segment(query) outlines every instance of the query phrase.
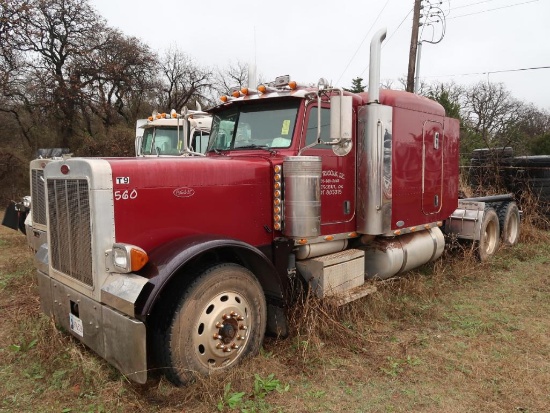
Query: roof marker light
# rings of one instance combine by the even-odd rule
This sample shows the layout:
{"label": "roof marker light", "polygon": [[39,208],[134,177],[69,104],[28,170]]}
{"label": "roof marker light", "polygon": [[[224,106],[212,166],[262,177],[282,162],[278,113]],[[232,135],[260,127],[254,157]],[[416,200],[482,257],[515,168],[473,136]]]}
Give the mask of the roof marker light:
{"label": "roof marker light", "polygon": [[232,94],[232,96],[236,98],[240,97],[240,91],[234,91]]}
{"label": "roof marker light", "polygon": [[288,85],[291,90],[295,90],[297,87],[297,82],[295,81],[290,81],[288,84]]}
{"label": "roof marker light", "polygon": [[220,97],[220,100],[225,103],[228,101],[228,96],[224,95]]}

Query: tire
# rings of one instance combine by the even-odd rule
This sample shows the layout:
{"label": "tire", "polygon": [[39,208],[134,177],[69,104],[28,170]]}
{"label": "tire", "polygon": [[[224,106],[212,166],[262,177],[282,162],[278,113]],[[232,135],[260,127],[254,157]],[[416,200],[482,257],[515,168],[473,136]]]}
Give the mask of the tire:
{"label": "tire", "polygon": [[493,208],[486,208],[481,224],[480,236],[480,240],[476,242],[475,246],[477,257],[481,262],[487,261],[497,250],[499,246],[500,234],[500,228],[498,216],[496,212]]}
{"label": "tire", "polygon": [[236,264],[224,263],[205,270],[184,292],[164,333],[160,352],[161,362],[166,367],[165,376],[176,385],[184,385],[192,381],[196,376],[223,372],[236,365],[245,357],[258,354],[264,337],[266,326],[266,302],[262,288],[255,276],[245,268]]}
{"label": "tire", "polygon": [[501,230],[501,239],[503,244],[509,246],[515,246],[519,241],[521,223],[520,222],[520,215],[518,207],[515,202],[508,202],[499,209],[498,212],[499,222]]}

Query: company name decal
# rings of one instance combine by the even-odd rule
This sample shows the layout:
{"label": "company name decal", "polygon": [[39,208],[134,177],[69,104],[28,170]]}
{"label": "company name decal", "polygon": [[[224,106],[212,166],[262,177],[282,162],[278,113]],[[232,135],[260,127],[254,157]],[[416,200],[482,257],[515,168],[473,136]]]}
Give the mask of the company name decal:
{"label": "company name decal", "polygon": [[192,196],[195,194],[195,190],[192,188],[185,187],[181,187],[176,189],[173,191],[174,196],[178,197],[179,198],[187,198]]}

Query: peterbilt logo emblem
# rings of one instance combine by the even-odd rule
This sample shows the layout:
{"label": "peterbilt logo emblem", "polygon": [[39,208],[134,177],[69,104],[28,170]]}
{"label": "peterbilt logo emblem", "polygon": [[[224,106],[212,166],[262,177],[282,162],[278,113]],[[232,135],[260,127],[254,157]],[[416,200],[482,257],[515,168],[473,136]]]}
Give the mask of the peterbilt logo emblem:
{"label": "peterbilt logo emblem", "polygon": [[173,191],[174,196],[178,197],[179,198],[187,198],[193,196],[195,192],[195,190],[191,188],[185,187],[180,187],[182,188],[178,188]]}

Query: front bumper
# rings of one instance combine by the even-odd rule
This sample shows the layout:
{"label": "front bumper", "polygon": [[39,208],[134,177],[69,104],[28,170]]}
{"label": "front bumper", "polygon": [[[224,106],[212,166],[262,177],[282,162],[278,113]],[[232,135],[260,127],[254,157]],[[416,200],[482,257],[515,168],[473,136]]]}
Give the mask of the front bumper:
{"label": "front bumper", "polygon": [[[127,316],[70,288],[58,281],[50,277],[38,268],[37,275],[42,311],[54,319],[55,323],[78,339],[119,370],[129,379],[138,383],[145,383],[147,379],[146,330],[143,322]],[[75,328],[74,322],[75,318],[81,328]]]}

